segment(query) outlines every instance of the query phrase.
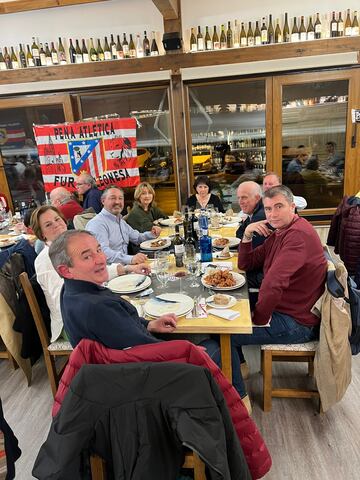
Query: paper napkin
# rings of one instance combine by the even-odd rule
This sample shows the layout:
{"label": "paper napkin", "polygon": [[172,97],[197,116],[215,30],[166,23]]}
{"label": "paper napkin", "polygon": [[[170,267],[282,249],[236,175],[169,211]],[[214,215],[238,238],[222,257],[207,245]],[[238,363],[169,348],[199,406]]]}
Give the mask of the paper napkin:
{"label": "paper napkin", "polygon": [[228,320],[233,320],[239,317],[240,315],[240,313],[233,310],[227,309],[213,309],[215,308],[208,310],[208,313],[222,318]]}

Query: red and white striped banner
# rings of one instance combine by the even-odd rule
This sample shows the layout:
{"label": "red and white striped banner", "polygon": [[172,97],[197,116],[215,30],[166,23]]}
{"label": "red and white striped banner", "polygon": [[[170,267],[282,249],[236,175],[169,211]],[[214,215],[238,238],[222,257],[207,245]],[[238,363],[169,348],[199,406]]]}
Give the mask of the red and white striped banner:
{"label": "red and white striped banner", "polygon": [[61,186],[74,191],[77,176],[85,172],[89,173],[96,179],[97,185],[101,189],[113,185],[124,187],[136,186],[140,183],[140,179],[137,159],[136,138],[136,120],[131,118],[110,118],[110,119],[52,125],[34,125],[34,134],[37,144],[43,178],[46,192],[49,192],[56,187]]}

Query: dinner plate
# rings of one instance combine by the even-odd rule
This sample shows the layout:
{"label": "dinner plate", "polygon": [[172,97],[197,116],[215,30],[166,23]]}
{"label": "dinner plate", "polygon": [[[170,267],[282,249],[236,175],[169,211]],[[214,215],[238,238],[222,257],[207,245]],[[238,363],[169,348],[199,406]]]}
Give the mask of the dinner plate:
{"label": "dinner plate", "polygon": [[215,248],[222,249],[226,246],[230,247],[228,248],[233,248],[240,244],[240,239],[236,237],[221,237],[223,238],[227,238],[229,241],[230,242],[225,245],[219,245],[219,247],[216,243],[216,240],[213,241],[213,245]]}
{"label": "dinner plate", "polygon": [[[125,294],[129,293],[133,293],[141,291],[149,287],[151,283],[151,278],[147,276],[140,274],[129,274],[127,275],[120,276],[110,280],[107,284],[108,288],[115,293]],[[136,285],[144,278],[144,282],[137,286]]]}
{"label": "dinner plate", "polygon": [[228,297],[229,302],[225,305],[221,305],[217,304],[213,301],[214,297],[215,296],[211,296],[206,299],[206,303],[213,308],[224,309],[230,308],[234,306],[237,302],[236,298],[230,295],[228,295],[224,294],[224,296]]}
{"label": "dinner plate", "polygon": [[166,219],[160,219],[159,221],[160,225],[165,226],[171,226],[171,227],[176,225],[180,225],[183,223],[181,218],[180,221],[176,221],[176,218],[174,217],[170,217]]}
{"label": "dinner plate", "polygon": [[224,218],[224,217],[220,219],[220,223],[223,225],[234,224],[240,223],[241,221],[241,217],[239,216],[231,216],[233,217]]}
{"label": "dinner plate", "polygon": [[194,300],[187,295],[175,293],[166,293],[158,295],[165,300],[170,300],[178,302],[176,303],[168,303],[162,302],[156,299],[157,298],[152,298],[145,303],[143,307],[146,314],[152,317],[157,318],[167,313],[173,313],[179,316],[185,315],[189,312],[194,308]]}
{"label": "dinner plate", "polygon": [[17,242],[13,239],[7,239],[3,240],[0,240],[0,248],[3,248],[11,246],[15,244]]}
{"label": "dinner plate", "polygon": [[246,283],[246,279],[243,275],[236,272],[231,272],[235,281],[236,282],[234,286],[224,287],[219,287],[213,286],[204,281],[205,274],[201,279],[201,281],[204,286],[213,290],[222,291],[234,290],[241,287]]}
{"label": "dinner plate", "polygon": [[[170,246],[171,244],[171,240],[168,238],[162,237],[164,238],[160,237],[159,238],[146,241],[145,241],[140,244],[140,248],[147,250],[155,251],[164,249]],[[165,244],[161,246],[152,246],[151,244],[159,240],[164,240],[165,242]]]}
{"label": "dinner plate", "polygon": [[234,255],[234,253],[233,252],[229,252],[229,257],[224,257],[220,256],[221,251],[217,251],[219,252],[214,252],[213,254],[213,258],[219,259],[220,260],[224,260],[224,261],[233,257]]}

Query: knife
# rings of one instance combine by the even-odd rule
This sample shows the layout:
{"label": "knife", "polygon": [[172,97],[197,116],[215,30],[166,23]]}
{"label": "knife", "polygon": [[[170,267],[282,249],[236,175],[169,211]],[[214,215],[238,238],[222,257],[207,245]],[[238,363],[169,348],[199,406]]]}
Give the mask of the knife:
{"label": "knife", "polygon": [[155,300],[166,303],[170,303],[174,304],[179,303],[178,301],[170,300],[159,297],[161,296],[156,296],[152,298],[156,299]]}
{"label": "knife", "polygon": [[147,278],[146,274],[135,286],[135,288],[136,288],[143,284]]}

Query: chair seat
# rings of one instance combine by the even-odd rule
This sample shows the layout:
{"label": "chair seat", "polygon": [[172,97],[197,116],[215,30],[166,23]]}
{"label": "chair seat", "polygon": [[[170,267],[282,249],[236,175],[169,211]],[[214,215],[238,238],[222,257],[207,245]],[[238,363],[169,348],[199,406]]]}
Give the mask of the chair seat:
{"label": "chair seat", "polygon": [[51,351],[65,351],[67,350],[72,351],[73,349],[69,341],[64,340],[60,340],[49,344],[48,346],[48,350]]}
{"label": "chair seat", "polygon": [[311,341],[311,342],[296,344],[273,344],[261,345],[261,350],[274,350],[295,351],[314,351],[316,350],[318,345],[318,341]]}

